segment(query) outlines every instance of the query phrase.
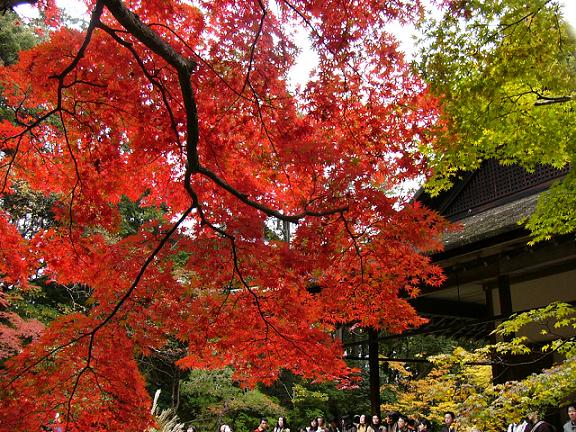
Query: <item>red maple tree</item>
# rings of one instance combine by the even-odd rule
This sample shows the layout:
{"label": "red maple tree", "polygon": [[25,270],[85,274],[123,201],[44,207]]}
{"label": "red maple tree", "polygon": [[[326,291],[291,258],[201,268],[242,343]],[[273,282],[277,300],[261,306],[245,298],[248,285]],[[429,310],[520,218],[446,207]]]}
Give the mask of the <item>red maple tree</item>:
{"label": "red maple tree", "polygon": [[[27,239],[18,236],[7,215],[0,215],[0,274],[9,289],[26,289],[28,277],[35,271],[60,284],[83,284],[92,290],[88,312],[65,315],[46,328],[39,339],[7,362],[1,376],[0,430],[33,431],[61,411],[70,431],[110,430],[143,431],[150,423],[150,400],[134,357],[161,348],[171,339],[188,345],[187,355],[178,362],[182,368],[234,367],[235,379],[247,385],[273,381],[282,367],[310,378],[343,378],[350,372],[341,358],[342,346],[330,333],[341,322],[399,332],[422,322],[405,298],[416,295],[421,284],[438,285],[443,276],[424,253],[438,248],[445,224],[436,214],[389,193],[404,182],[426,174],[423,149],[431,144],[438,115],[436,102],[404,60],[392,35],[385,29],[392,20],[412,20],[420,8],[413,0],[350,1],[346,0],[254,0],[176,1],[86,0],[91,14],[86,31],[56,26],[47,41],[20,55],[20,62],[0,71],[0,84],[14,118],[0,122],[0,193],[9,194],[16,181],[25,182],[34,190],[57,197],[54,225]],[[319,59],[313,78],[304,88],[291,88],[288,75],[298,53],[293,34],[298,26],[306,28]],[[163,210],[160,217],[143,225],[136,234],[118,236],[121,220],[118,204],[123,197]],[[264,235],[265,226],[276,221],[293,224],[290,244]],[[39,4],[57,17],[52,1]],[[312,282],[323,289],[313,294],[307,289]]]}

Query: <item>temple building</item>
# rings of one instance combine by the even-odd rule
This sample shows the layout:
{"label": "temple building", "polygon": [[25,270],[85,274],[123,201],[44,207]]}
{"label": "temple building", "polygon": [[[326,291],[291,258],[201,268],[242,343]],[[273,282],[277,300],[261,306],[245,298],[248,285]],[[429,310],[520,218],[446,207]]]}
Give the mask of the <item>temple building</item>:
{"label": "temple building", "polygon": [[[421,314],[430,317],[430,324],[418,331],[428,331],[440,328],[450,336],[486,337],[497,323],[511,314],[545,306],[556,301],[561,301],[576,304],[576,243],[573,235],[559,237],[530,246],[530,233],[519,223],[533,212],[540,195],[554,182],[566,175],[568,168],[562,170],[540,165],[532,174],[517,166],[502,166],[494,160],[488,160],[476,171],[461,176],[448,191],[432,198],[421,191],[417,198],[428,207],[436,210],[451,221],[460,225],[460,230],[446,235],[444,241],[446,250],[433,256],[434,261],[443,267],[447,280],[440,289],[424,289],[421,296],[412,302]],[[527,368],[513,367],[498,374],[498,382],[520,378],[547,364],[537,364]]]}
{"label": "temple building", "polygon": [[[363,340],[344,340],[348,358],[370,361],[372,398],[378,397],[379,375],[372,370],[378,363],[378,342],[420,334],[431,334],[489,341],[491,332],[498,323],[512,314],[545,306],[553,302],[560,301],[576,304],[576,243],[573,235],[562,236],[530,246],[530,233],[519,223],[533,212],[541,194],[568,172],[568,168],[561,170],[541,165],[532,173],[517,166],[503,166],[494,160],[487,160],[477,170],[460,176],[454,183],[452,188],[432,198],[422,189],[415,198],[428,207],[435,210],[459,226],[459,230],[445,235],[443,251],[432,256],[433,261],[443,268],[448,280],[439,288],[423,287],[421,295],[410,301],[418,312],[429,319],[428,324],[400,335],[388,335],[367,331]],[[548,356],[523,366],[494,367],[494,379],[498,382],[522,378],[535,371],[551,365],[555,358]],[[373,411],[380,401],[373,400]]]}

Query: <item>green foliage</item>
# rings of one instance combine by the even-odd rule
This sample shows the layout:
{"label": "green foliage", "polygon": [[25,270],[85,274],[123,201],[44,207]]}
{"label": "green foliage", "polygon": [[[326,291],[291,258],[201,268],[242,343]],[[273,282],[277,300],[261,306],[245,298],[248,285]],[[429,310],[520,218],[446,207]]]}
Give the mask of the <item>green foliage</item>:
{"label": "green foliage", "polygon": [[16,63],[18,59],[18,52],[24,50],[32,48],[37,42],[38,38],[31,28],[20,21],[18,17],[15,13],[9,11],[4,13],[0,13],[0,65],[10,65]]}
{"label": "green foliage", "polygon": [[257,389],[249,390],[242,389],[232,382],[232,369],[225,369],[221,370],[207,371],[195,370],[191,371],[187,379],[180,384],[181,404],[179,412],[181,418],[191,422],[201,430],[216,430],[220,424],[229,424],[235,432],[251,432],[259,423],[260,417],[268,417],[271,422],[274,417],[286,415],[286,410],[280,406],[277,402]]}
{"label": "green foliage", "polygon": [[56,195],[45,195],[33,190],[25,182],[17,182],[12,185],[12,192],[3,195],[0,201],[0,209],[5,210],[9,215],[10,219],[18,228],[21,235],[26,238],[30,238],[41,229],[47,229],[55,224],[53,209],[57,199]]}
{"label": "green foliage", "polygon": [[311,390],[299,384],[296,384],[293,389],[294,396],[293,401],[296,404],[300,404],[312,401],[321,403],[325,403],[328,399],[328,395],[320,391]]}
{"label": "green foliage", "polygon": [[[555,184],[540,197],[536,210],[533,214],[526,222],[526,226],[532,233],[534,237],[534,242],[542,240],[547,240],[551,238],[553,234],[568,234],[574,232],[574,221],[576,221],[576,187],[576,173],[572,169],[567,176],[562,181]],[[573,167],[576,162],[574,159],[571,163]]]}
{"label": "green foliage", "polygon": [[289,415],[292,420],[293,426],[302,427],[308,426],[311,419],[322,415],[327,421],[357,414],[366,413],[370,413],[369,388],[368,370],[361,372],[360,380],[355,387],[343,389],[338,388],[335,383],[312,383],[303,381],[293,386],[293,407]]}
{"label": "green foliage", "polygon": [[[0,13],[0,67],[11,65],[17,62],[19,57],[19,51],[31,48],[40,40],[34,31],[32,26],[27,25],[21,22],[15,13],[8,11],[4,13]],[[6,106],[5,100],[2,95],[3,89],[0,85],[0,120],[5,119],[14,120],[14,112]]]}
{"label": "green foliage", "polygon": [[120,237],[125,237],[131,235],[136,234],[142,225],[146,223],[160,218],[165,211],[161,206],[160,208],[153,206],[142,206],[142,201],[149,195],[149,191],[148,191],[135,201],[130,200],[127,196],[122,196],[118,206],[122,217],[120,230],[119,233]]}
{"label": "green foliage", "polygon": [[260,388],[262,391],[276,400],[286,409],[286,414],[291,430],[295,432],[298,428],[308,426],[311,419],[322,415],[326,420],[338,419],[360,413],[366,413],[370,411],[368,371],[361,368],[366,362],[350,362],[350,366],[361,370],[360,374],[361,380],[351,387],[339,388],[335,382],[311,382],[286,371],[282,371],[278,380],[272,386]]}
{"label": "green foliage", "polygon": [[306,427],[311,419],[322,416],[328,420],[369,412],[368,385],[367,377],[354,389],[340,389],[333,383],[312,383],[285,371],[281,374],[281,378],[272,386],[251,390],[243,390],[233,383],[231,369],[209,371],[193,370],[180,385],[180,405],[178,409],[179,416],[187,424],[191,423],[203,430],[216,430],[219,424],[229,424],[235,432],[251,432],[258,425],[260,417],[267,417],[272,427],[279,416],[287,417],[290,428],[294,432],[300,427]]}
{"label": "green foliage", "polygon": [[[530,171],[540,164],[547,164],[559,168],[576,162],[576,39],[563,19],[558,2],[549,0],[488,0],[455,2],[440,20],[426,19],[422,22],[423,34],[420,69],[430,84],[433,92],[442,99],[445,132],[437,147],[429,154],[436,175],[428,186],[433,194],[449,186],[452,178],[462,170],[472,170],[478,168],[483,160],[495,158],[502,164],[519,164]],[[574,173],[565,180],[557,185],[543,198],[536,212],[526,226],[533,231],[536,241],[548,238],[553,234],[572,233],[576,227]]]}
{"label": "green foliage", "polygon": [[[502,341],[471,351],[458,347],[452,353],[429,357],[434,367],[426,377],[416,380],[407,379],[395,385],[399,396],[393,407],[430,418],[439,422],[444,410],[456,411],[464,431],[475,427],[488,432],[501,430],[503,425],[520,420],[527,412],[536,411],[545,412],[560,405],[576,391],[576,308],[568,304],[556,303],[544,308],[516,315],[499,326],[494,333],[499,337],[511,337],[510,341]],[[517,381],[510,381],[503,384],[493,385],[491,364],[504,364],[513,367],[515,356],[528,353],[536,357],[550,355],[553,351],[563,358],[550,368]],[[534,342],[540,342],[543,337],[549,340],[543,345]]]}
{"label": "green foliage", "polygon": [[[459,346],[470,350],[479,346],[478,342],[465,339],[457,339],[444,336],[430,335],[417,335],[415,336],[401,338],[380,344],[380,354],[388,358],[409,358],[424,359],[431,356],[450,353]],[[426,376],[432,370],[432,365],[425,363],[411,363],[397,369],[396,365],[389,366],[386,375],[386,383],[392,384],[397,380],[402,380],[406,376],[416,379]]]}
{"label": "green foliage", "polygon": [[36,319],[44,324],[48,324],[59,316],[63,314],[87,310],[86,302],[90,295],[90,291],[86,286],[76,285],[65,286],[47,282],[45,278],[37,278],[27,290],[11,292],[10,300],[12,304],[11,310],[24,319]]}
{"label": "green foliage", "polygon": [[529,311],[524,313],[515,315],[509,320],[504,322],[495,330],[495,334],[502,336],[516,335],[510,342],[501,342],[494,346],[501,352],[511,352],[517,349],[530,350],[532,348],[528,345],[531,341],[529,337],[522,335],[522,332],[529,331],[531,335],[537,334],[551,341],[541,347],[542,352],[551,351],[555,351],[567,358],[576,357],[576,340],[574,337],[566,338],[566,334],[573,333],[576,328],[576,309],[571,305],[564,303],[552,303],[546,307]]}
{"label": "green foliage", "polygon": [[330,417],[328,410],[328,401],[331,399],[327,388],[320,389],[318,386],[310,385],[295,384],[293,388],[293,404],[294,408],[291,413],[291,418],[294,419],[293,423],[298,422],[298,426],[302,427],[306,427],[311,419],[321,416],[328,418]]}

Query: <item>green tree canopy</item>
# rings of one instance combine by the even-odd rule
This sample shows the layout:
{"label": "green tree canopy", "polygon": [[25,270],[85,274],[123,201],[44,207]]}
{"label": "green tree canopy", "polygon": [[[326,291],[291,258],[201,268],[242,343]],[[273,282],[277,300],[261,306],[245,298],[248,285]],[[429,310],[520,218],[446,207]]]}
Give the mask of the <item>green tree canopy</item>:
{"label": "green tree canopy", "polygon": [[31,28],[21,22],[16,14],[11,12],[0,13],[0,65],[10,65],[15,63],[18,59],[18,52],[32,47],[37,43],[38,38]]}
{"label": "green tree canopy", "polygon": [[[495,158],[503,164],[518,164],[530,170],[543,163],[559,168],[576,164],[576,38],[563,18],[558,0],[467,0],[454,2],[439,19],[428,18],[422,21],[423,34],[420,69],[443,104],[443,126],[445,131],[431,158],[436,178],[428,185],[433,193],[448,186],[458,171],[477,169],[485,159]],[[553,234],[571,233],[576,229],[576,175],[572,169],[566,178],[543,196],[535,213],[527,225],[537,240],[548,238]]]}

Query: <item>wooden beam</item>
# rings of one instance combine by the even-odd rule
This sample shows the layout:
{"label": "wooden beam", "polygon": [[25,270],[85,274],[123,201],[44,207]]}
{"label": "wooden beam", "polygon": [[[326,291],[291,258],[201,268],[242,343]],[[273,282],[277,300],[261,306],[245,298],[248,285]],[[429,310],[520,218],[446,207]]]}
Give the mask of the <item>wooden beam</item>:
{"label": "wooden beam", "polygon": [[[398,358],[384,357],[380,357],[379,360],[380,363],[389,362],[417,363],[424,363],[428,364],[432,362],[425,358]],[[490,366],[496,363],[493,362],[466,362],[465,364],[469,365],[473,365]],[[360,357],[344,357],[344,360],[355,361],[368,361],[368,358]]]}
{"label": "wooden beam", "polygon": [[[444,287],[450,287],[459,284],[496,282],[499,275],[508,275],[512,282],[519,278],[526,280],[527,277],[536,278],[550,274],[549,269],[554,268],[566,270],[576,269],[576,242],[571,238],[566,238],[561,240],[549,242],[531,247],[526,245],[516,245],[516,248],[500,252],[496,254],[486,256],[483,251],[477,251],[477,253],[447,260],[436,261],[436,264],[443,266],[447,277]],[[424,287],[423,292],[436,292],[439,288],[428,288]]]}
{"label": "wooden beam", "polygon": [[487,318],[489,314],[487,306],[482,304],[467,302],[463,302],[450,299],[426,297],[418,297],[409,300],[410,304],[414,307],[419,314],[428,315],[452,317],[459,317],[475,319],[480,319]]}

